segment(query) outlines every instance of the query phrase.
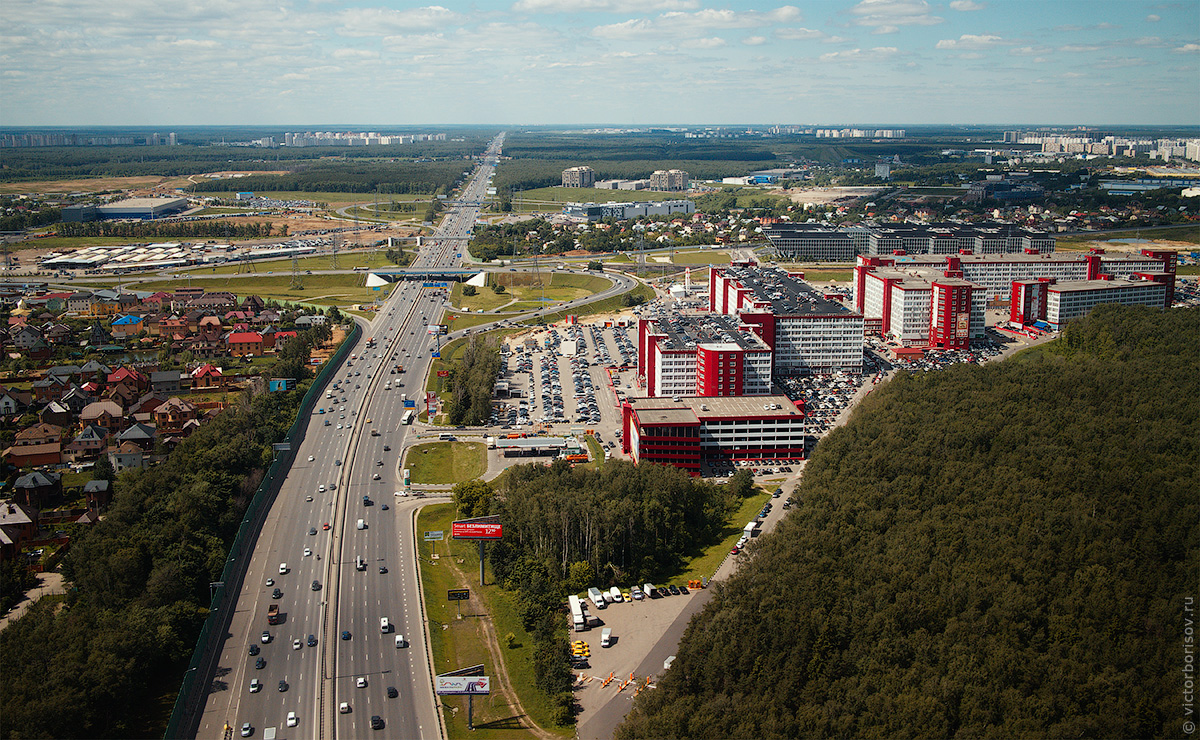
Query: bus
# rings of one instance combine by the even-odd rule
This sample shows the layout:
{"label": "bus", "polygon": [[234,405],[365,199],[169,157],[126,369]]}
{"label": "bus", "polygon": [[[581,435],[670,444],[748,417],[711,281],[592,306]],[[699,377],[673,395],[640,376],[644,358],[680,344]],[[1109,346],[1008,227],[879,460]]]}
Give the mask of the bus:
{"label": "bus", "polygon": [[413,422],[415,414],[414,409],[408,409],[402,414],[401,425],[409,425]]}

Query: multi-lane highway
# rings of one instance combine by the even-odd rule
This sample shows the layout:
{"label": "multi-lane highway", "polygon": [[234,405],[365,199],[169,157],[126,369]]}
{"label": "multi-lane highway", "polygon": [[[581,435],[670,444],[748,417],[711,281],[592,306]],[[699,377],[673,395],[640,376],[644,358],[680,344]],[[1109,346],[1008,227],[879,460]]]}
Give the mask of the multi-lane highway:
{"label": "multi-lane highway", "polygon": [[[444,294],[407,282],[398,285],[353,351],[355,357],[337,370],[337,386],[317,405],[326,412],[312,414],[292,467],[259,535],[208,695],[204,697],[197,737],[223,737],[228,724],[236,736],[248,722],[250,736],[261,737],[266,728],[275,727],[279,738],[353,738],[372,734],[372,716],[382,720],[381,737],[437,738],[441,733],[428,665],[414,549],[413,516],[419,502],[392,494],[402,488],[398,460],[408,428],[400,424],[406,400],[423,396],[423,383],[431,358],[427,325],[439,318]],[[475,173],[414,262],[414,268],[455,265],[473,226],[503,140],[503,133],[492,142]],[[268,606],[279,605],[283,623],[268,626]],[[390,628],[380,629],[385,616]]]}

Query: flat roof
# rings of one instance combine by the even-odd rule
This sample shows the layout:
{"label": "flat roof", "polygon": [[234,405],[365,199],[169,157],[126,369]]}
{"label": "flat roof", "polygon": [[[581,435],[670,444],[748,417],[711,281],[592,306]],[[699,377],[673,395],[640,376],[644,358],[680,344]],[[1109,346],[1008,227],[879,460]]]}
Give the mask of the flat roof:
{"label": "flat roof", "polygon": [[699,420],[730,416],[743,417],[792,417],[803,418],[803,414],[790,399],[782,395],[762,395],[764,396],[708,397],[692,396],[680,397],[678,402],[666,397],[632,398],[627,401],[642,423],[694,423]]}
{"label": "flat roof", "polygon": [[1049,285],[1048,290],[1052,292],[1080,292],[1143,286],[1158,286],[1166,288],[1165,284],[1147,280],[1134,280],[1119,278],[1121,279],[1102,280],[1064,281]]}
{"label": "flat roof", "polygon": [[849,316],[858,314],[839,302],[825,298],[823,294],[802,280],[777,267],[747,267],[730,265],[723,273],[729,278],[733,278],[753,292],[755,301],[770,303],[772,312],[777,316],[788,315],[819,315],[840,314]]}
{"label": "flat roof", "polygon": [[741,322],[732,316],[706,313],[702,314],[665,314],[649,317],[649,333],[665,335],[667,339],[659,345],[666,350],[694,349],[699,344],[725,345],[719,349],[737,349],[768,352],[771,348],[753,331],[739,329]]}

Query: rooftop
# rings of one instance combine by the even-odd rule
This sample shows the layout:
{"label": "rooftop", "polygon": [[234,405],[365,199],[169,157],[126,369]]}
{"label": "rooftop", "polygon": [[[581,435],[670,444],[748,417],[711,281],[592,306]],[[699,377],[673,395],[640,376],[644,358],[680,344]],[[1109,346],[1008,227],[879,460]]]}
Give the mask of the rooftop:
{"label": "rooftop", "polygon": [[803,413],[786,395],[770,396],[716,397],[687,396],[675,401],[670,398],[631,398],[628,402],[641,424],[671,424],[696,423],[703,419],[723,417],[740,417],[773,418],[792,417],[803,418]]}
{"label": "rooftop", "polygon": [[1154,285],[1161,285],[1165,288],[1165,284],[1139,279],[1114,279],[1110,280],[1098,280],[1064,281],[1051,284],[1048,289],[1051,292],[1082,292]]}
{"label": "rooftop", "polygon": [[682,350],[693,349],[699,344],[709,344],[730,345],[729,349],[740,349],[750,351],[770,351],[769,347],[759,336],[748,330],[739,330],[740,322],[734,317],[716,314],[666,314],[649,318],[650,324],[648,329],[651,334],[661,334],[666,336],[666,340],[659,345],[665,350]]}
{"label": "rooftop", "polygon": [[745,287],[752,290],[756,302],[769,303],[775,316],[790,315],[857,315],[854,311],[835,301],[826,299],[823,294],[797,277],[778,267],[751,267],[731,266],[725,269],[725,275],[738,281]]}

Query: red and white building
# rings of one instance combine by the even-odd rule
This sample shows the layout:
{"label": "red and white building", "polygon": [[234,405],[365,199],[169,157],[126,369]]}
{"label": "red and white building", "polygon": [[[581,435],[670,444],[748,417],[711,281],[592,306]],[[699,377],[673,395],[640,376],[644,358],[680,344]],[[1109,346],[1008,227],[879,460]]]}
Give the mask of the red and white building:
{"label": "red and white building", "polygon": [[760,460],[803,459],[805,452],[805,414],[801,402],[793,402],[785,396],[728,397],[691,397],[629,399],[623,403],[623,451],[636,462],[645,461],[675,465],[694,475],[700,474],[702,465],[722,460]]}
{"label": "red and white building", "polygon": [[863,275],[861,292],[864,320],[868,331],[879,334],[902,346],[947,349],[962,349],[968,347],[970,339],[984,336],[986,298],[978,286],[948,272],[937,274],[932,271],[905,270],[878,268]]}
{"label": "red and white building", "polygon": [[801,273],[789,273],[779,268],[757,266],[751,263],[712,268],[710,272],[709,307],[712,312],[734,316],[743,324],[748,325],[772,349],[773,375],[799,375],[841,372],[861,373],[863,362],[863,315],[824,295],[803,281]]}
{"label": "red and white building", "polygon": [[1093,280],[1057,282],[1053,279],[1014,281],[1012,289],[1012,304],[1010,310],[1010,321],[1023,325],[1038,325],[1057,331],[1070,320],[1084,316],[1095,306],[1104,304],[1142,305],[1163,309],[1170,305],[1168,295],[1174,291],[1156,274],[1142,274],[1134,275],[1131,279],[1113,278]]}
{"label": "red and white building", "polygon": [[727,316],[706,314],[702,315],[674,315],[640,319],[638,329],[638,374],[650,397],[767,395],[771,392],[772,351],[753,328]]}

